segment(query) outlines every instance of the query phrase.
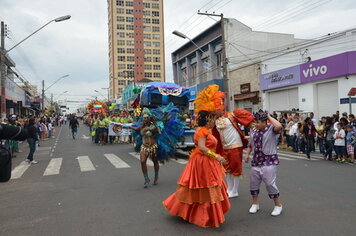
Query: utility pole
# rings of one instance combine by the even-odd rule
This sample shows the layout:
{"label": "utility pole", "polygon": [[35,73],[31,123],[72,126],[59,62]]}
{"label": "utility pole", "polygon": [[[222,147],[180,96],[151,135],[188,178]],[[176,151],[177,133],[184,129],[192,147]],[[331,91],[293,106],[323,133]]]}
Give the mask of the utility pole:
{"label": "utility pole", "polygon": [[225,101],[225,106],[227,111],[229,110],[231,106],[230,103],[230,93],[229,78],[227,64],[228,61],[226,55],[226,42],[225,31],[224,16],[221,12],[221,14],[216,14],[206,13],[208,12],[203,13],[198,11],[198,15],[202,15],[216,17],[220,17],[221,30],[222,38],[222,53],[223,71],[224,91],[226,94],[227,101]]}
{"label": "utility pole", "polygon": [[5,118],[6,116],[6,100],[5,96],[6,80],[6,73],[5,56],[6,52],[5,47],[5,25],[3,21],[1,23],[1,41],[0,58],[0,62],[1,82],[1,97],[0,101],[1,107],[1,118]]}
{"label": "utility pole", "polygon": [[44,99],[45,95],[44,84],[44,80],[42,80],[42,112],[44,112]]}

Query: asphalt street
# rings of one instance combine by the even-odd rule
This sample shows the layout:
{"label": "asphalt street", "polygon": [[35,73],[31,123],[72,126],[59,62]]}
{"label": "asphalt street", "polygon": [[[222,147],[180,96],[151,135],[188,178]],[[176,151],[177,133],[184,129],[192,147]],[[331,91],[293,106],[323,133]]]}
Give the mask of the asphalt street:
{"label": "asphalt street", "polygon": [[[22,164],[28,151],[28,145],[22,144],[23,153],[19,153],[13,160],[13,178],[7,183],[0,184],[0,236],[25,236],[104,235],[226,235],[355,235],[356,210],[356,166],[325,161],[314,154],[311,161],[306,160],[305,156],[287,152],[280,152],[281,162],[279,167],[277,184],[280,190],[284,211],[280,217],[269,216],[274,206],[262,185],[261,191],[260,211],[254,215],[247,213],[251,202],[248,186],[249,163],[245,165],[245,174],[241,181],[239,197],[231,200],[232,208],[226,215],[226,222],[219,228],[201,228],[169,215],[160,202],[176,190],[176,182],[186,163],[185,159],[173,159],[161,167],[159,186],[151,186],[147,189],[143,189],[143,178],[138,160],[131,145],[116,144],[103,146],[93,145],[87,127],[81,127],[76,140],[72,139],[70,131],[67,126],[57,129],[56,137],[41,143],[40,148],[36,151],[35,158],[39,163],[35,165]],[[149,166],[150,178],[153,179],[153,167]]]}

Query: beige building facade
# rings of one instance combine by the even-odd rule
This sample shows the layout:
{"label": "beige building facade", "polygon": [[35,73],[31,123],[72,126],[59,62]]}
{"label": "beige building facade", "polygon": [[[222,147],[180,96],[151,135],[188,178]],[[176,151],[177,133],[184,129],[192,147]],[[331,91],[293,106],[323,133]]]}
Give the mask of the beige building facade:
{"label": "beige building facade", "polygon": [[109,93],[111,99],[122,97],[123,90],[130,82],[159,81],[165,81],[164,23],[163,10],[163,0],[108,0],[108,18],[109,40]]}

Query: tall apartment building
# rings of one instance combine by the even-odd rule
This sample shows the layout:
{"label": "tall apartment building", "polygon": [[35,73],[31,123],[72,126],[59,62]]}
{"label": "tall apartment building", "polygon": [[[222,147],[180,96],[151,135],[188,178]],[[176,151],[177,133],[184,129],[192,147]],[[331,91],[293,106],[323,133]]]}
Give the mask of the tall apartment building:
{"label": "tall apartment building", "polygon": [[164,32],[163,0],[108,0],[108,14],[109,44],[109,54],[110,98],[118,98],[122,96],[123,88],[129,83],[133,81],[137,82],[150,81],[165,81]]}

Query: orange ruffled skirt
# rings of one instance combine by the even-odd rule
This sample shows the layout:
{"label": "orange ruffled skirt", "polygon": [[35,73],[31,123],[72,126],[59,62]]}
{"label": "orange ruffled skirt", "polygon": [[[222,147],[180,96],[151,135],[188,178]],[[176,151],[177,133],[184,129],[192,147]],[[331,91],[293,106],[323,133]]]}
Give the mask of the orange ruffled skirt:
{"label": "orange ruffled skirt", "polygon": [[230,203],[226,191],[226,185],[224,181],[224,169],[217,161],[204,155],[199,150],[194,150],[181,176],[178,181],[178,186],[176,192],[163,201],[164,207],[168,210],[171,215],[180,217],[192,223],[202,227],[219,227],[225,220],[224,215],[230,208]]}

